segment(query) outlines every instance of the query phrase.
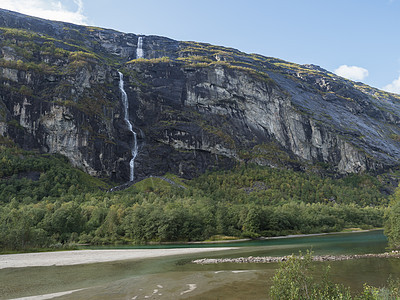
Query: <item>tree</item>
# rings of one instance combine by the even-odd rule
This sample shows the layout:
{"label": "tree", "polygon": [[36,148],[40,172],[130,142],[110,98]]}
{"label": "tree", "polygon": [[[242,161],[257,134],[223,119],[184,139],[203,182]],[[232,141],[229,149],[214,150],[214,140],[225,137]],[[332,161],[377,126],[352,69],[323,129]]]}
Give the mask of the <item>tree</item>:
{"label": "tree", "polygon": [[393,248],[400,248],[400,188],[397,188],[394,195],[391,198],[390,205],[388,209],[385,214],[385,234],[388,238],[389,242],[389,246]]}
{"label": "tree", "polygon": [[344,299],[342,300],[352,299],[350,292],[350,290],[342,285],[335,284],[329,281],[328,278],[329,268],[326,269],[324,274],[318,283],[314,279],[312,275],[313,268],[312,263],[312,252],[308,251],[306,255],[302,256],[301,251],[299,256],[291,255],[286,261],[282,262],[279,268],[273,278],[273,285],[270,290],[271,298],[275,300],[296,300],[309,299],[314,300],[327,299]]}
{"label": "tree", "polygon": [[44,226],[47,231],[51,233],[56,234],[59,238],[60,242],[64,243],[68,241],[72,233],[76,233],[80,234],[82,230],[83,226],[83,222],[82,211],[80,207],[75,203],[71,202],[67,202],[62,204],[52,213],[46,216],[47,218],[44,219]]}

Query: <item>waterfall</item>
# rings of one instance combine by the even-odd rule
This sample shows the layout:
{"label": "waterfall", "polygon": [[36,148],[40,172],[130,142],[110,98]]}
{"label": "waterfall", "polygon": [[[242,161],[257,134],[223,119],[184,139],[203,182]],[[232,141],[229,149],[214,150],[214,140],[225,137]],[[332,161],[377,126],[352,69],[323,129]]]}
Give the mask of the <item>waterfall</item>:
{"label": "waterfall", "polygon": [[144,58],[144,53],[142,48],[143,46],[143,37],[138,37],[138,42],[136,52],[136,57],[137,59],[142,58]]}
{"label": "waterfall", "polygon": [[132,157],[129,163],[130,169],[130,181],[134,181],[134,162],[136,157],[138,153],[137,136],[136,132],[133,130],[133,126],[129,119],[129,106],[127,94],[124,89],[123,73],[122,75],[122,73],[118,71],[120,80],[119,83],[119,87],[121,92],[124,111],[124,119],[127,125],[129,130],[132,134],[134,139],[133,144],[131,148],[131,155]]}

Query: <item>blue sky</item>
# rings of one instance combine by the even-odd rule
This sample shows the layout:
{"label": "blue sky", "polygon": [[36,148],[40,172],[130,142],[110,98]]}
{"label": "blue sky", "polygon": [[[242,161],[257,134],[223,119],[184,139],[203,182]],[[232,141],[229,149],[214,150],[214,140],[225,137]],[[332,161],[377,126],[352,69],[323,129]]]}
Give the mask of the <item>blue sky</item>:
{"label": "blue sky", "polygon": [[236,48],[242,51],[276,57],[300,64],[310,63],[318,65],[328,70],[357,81],[361,81],[374,87],[400,93],[400,39],[398,33],[400,29],[400,0],[249,0],[245,1],[231,0],[204,0],[200,1],[186,0],[113,0],[0,0],[0,7],[50,19],[55,19],[115,29],[120,31],[141,34],[149,34],[166,36],[178,40],[190,40],[204,42]]}

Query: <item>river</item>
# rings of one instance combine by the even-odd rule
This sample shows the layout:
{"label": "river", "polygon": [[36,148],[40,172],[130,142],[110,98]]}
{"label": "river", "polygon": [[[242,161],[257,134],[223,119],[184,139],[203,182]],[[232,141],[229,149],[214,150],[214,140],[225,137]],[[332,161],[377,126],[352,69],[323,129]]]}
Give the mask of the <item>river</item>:
{"label": "river", "polygon": [[[133,248],[211,247],[238,247],[233,250],[136,260],[69,266],[10,268],[0,270],[0,298],[5,299],[48,294],[66,291],[80,290],[63,296],[56,299],[223,299],[267,299],[271,279],[279,264],[239,264],[229,263],[209,265],[191,265],[190,260],[206,257],[213,258],[251,256],[281,256],[311,249],[316,255],[333,254],[351,254],[380,253],[386,251],[387,241],[381,230],[368,232],[348,233],[275,239],[237,243],[205,245],[178,245],[135,247]],[[385,284],[389,274],[400,278],[400,259],[367,258],[347,261],[316,263],[316,273],[329,263],[333,281],[345,284],[355,290],[360,290],[365,282],[377,286]]]}

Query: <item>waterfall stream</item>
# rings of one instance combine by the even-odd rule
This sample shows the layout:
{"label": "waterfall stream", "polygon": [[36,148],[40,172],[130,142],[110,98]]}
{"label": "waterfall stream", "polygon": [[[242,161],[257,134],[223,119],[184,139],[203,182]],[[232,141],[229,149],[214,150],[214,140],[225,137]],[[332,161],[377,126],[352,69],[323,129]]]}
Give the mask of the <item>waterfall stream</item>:
{"label": "waterfall stream", "polygon": [[120,80],[119,83],[119,87],[121,92],[124,111],[124,119],[127,125],[130,132],[132,133],[133,137],[133,144],[131,148],[131,155],[132,157],[129,163],[130,169],[130,178],[129,176],[130,181],[134,181],[134,162],[136,157],[138,153],[137,134],[136,133],[133,129],[133,125],[129,119],[129,107],[128,98],[127,94],[124,89],[124,84],[123,75],[122,73],[118,71]]}
{"label": "waterfall stream", "polygon": [[143,37],[138,37],[138,42],[136,52],[136,57],[137,59],[142,58],[144,58],[144,52],[142,48],[143,46]]}
{"label": "waterfall stream", "polygon": [[[128,97],[126,92],[124,88],[124,83],[123,74],[118,71],[120,81],[119,82],[119,88],[121,92],[123,106],[124,114],[124,120],[129,130],[133,136],[133,144],[131,148],[131,159],[129,163],[130,170],[129,177],[131,183],[134,179],[134,167],[135,159],[138,153],[137,133],[133,129],[133,125],[129,118],[129,106]],[[136,53],[137,58],[144,58],[144,53],[142,48],[143,46],[143,37],[138,37],[138,42],[137,46]]]}

